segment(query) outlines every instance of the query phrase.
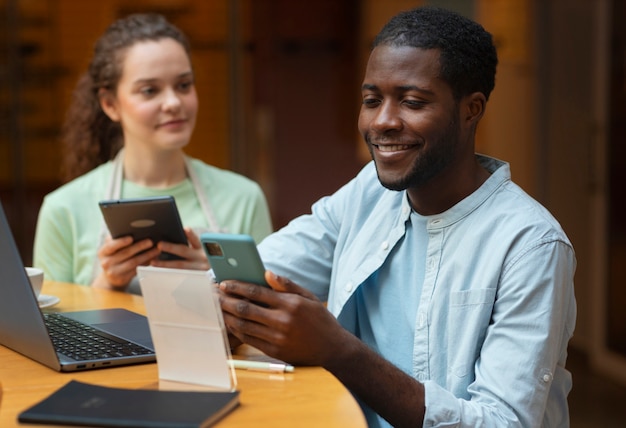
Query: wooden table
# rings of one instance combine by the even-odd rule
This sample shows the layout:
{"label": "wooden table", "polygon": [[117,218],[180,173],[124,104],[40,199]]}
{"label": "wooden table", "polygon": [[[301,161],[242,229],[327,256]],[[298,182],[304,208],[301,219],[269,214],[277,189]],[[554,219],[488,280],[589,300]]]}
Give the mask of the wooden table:
{"label": "wooden table", "polygon": [[[240,406],[218,423],[218,427],[325,427],[365,427],[366,423],[360,408],[352,396],[338,380],[323,368],[315,367],[297,367],[293,373],[275,374],[237,370],[238,386],[240,393]],[[72,379],[100,385],[127,388],[153,387],[158,381],[157,364],[146,364],[73,373],[59,373],[0,345],[0,427],[4,428],[28,425],[17,423],[17,414],[42,399]],[[46,281],[41,293],[57,296],[62,300],[50,310],[64,311],[119,307],[145,314],[142,297],[119,292],[95,289],[88,287]]]}

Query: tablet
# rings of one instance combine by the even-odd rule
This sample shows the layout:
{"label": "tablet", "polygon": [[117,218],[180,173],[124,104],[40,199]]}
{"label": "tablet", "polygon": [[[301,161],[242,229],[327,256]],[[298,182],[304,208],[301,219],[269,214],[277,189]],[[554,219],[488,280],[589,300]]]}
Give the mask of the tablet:
{"label": "tablet", "polygon": [[[106,200],[99,201],[100,208],[112,238],[118,238],[131,235],[135,242],[148,238],[155,243],[162,241],[183,244],[188,244],[176,205],[175,200],[172,196]],[[160,258],[166,260],[179,259],[180,257],[167,253],[161,253]]]}

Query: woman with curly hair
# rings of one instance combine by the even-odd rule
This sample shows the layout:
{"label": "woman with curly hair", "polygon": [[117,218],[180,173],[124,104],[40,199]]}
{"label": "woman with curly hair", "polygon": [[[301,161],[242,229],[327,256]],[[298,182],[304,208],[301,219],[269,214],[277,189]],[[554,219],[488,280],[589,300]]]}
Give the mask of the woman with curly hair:
{"label": "woman with curly hair", "polygon": [[[135,14],[113,22],[96,43],[88,71],[79,79],[64,127],[64,174],[68,182],[45,197],[39,214],[34,249],[34,265],[44,268],[46,279],[126,290],[135,278],[137,266],[149,264],[173,268],[208,269],[208,263],[199,243],[198,234],[205,231],[222,231],[251,234],[258,242],[272,231],[268,206],[260,186],[252,180],[230,171],[223,170],[187,156],[184,151],[193,133],[198,105],[188,41],[182,32],[159,14]],[[149,197],[171,195],[175,198],[189,242],[188,246],[148,240],[133,242],[131,237],[111,239],[99,211],[98,201],[105,199]],[[182,260],[158,260],[161,251],[181,256]]]}

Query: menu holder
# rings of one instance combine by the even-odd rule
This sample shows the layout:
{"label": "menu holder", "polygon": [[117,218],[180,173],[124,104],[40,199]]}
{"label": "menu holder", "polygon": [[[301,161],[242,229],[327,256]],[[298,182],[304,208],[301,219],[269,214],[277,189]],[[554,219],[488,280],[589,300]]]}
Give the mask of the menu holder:
{"label": "menu holder", "polygon": [[162,384],[173,383],[193,384],[220,390],[234,390],[236,386],[236,373],[228,362],[231,356],[225,327],[215,285],[206,272],[202,271],[149,267],[138,267],[138,275],[143,295],[152,338],[156,353],[159,378]]}

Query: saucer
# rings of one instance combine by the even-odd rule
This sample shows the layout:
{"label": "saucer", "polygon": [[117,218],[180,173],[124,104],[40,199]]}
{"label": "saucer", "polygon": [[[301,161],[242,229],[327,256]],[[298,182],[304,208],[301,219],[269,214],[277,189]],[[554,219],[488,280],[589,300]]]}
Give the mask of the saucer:
{"label": "saucer", "polygon": [[38,298],[39,306],[41,308],[45,308],[53,306],[60,302],[60,298],[56,296],[50,295],[40,294]]}

